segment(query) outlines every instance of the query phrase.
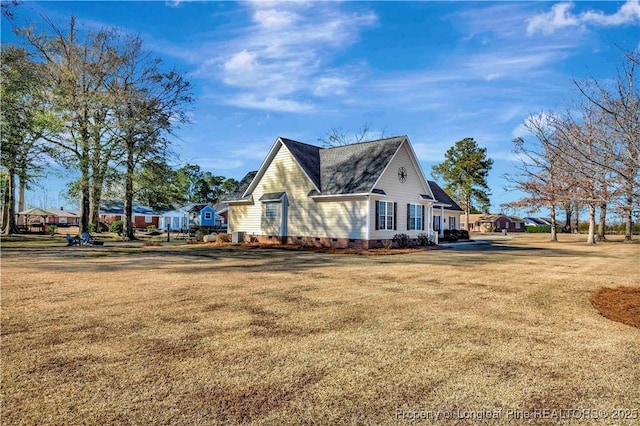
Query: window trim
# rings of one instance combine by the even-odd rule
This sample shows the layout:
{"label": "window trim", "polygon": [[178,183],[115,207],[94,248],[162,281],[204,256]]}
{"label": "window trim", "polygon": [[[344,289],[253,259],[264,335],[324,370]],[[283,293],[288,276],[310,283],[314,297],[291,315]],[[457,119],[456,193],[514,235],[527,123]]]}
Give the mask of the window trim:
{"label": "window trim", "polygon": [[407,205],[407,230],[412,231],[419,231],[423,230],[424,222],[424,206],[420,204],[415,204],[411,203]]}
{"label": "window trim", "polygon": [[[375,213],[375,230],[397,230],[397,203],[392,201],[376,200],[375,205],[376,212]],[[382,205],[384,205],[385,213],[381,214]]]}

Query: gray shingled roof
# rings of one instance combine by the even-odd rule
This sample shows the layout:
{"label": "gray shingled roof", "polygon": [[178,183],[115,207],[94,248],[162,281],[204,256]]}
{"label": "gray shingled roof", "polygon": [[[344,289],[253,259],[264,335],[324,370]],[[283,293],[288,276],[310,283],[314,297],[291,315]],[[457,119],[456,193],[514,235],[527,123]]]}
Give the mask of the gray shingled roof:
{"label": "gray shingled roof", "polygon": [[222,198],[221,202],[236,201],[240,201],[249,200],[252,196],[243,197],[244,192],[245,192],[251,183],[258,172],[259,171],[252,171],[247,173],[238,184],[235,190],[231,192]]}
{"label": "gray shingled roof", "polygon": [[[291,153],[301,167],[320,191],[312,190],[308,195],[328,195],[366,193],[372,192],[375,184],[401,144],[408,137],[404,136],[398,136],[378,140],[342,146],[327,148],[323,148],[284,138],[279,138]],[[235,192],[226,196],[222,201],[236,201],[250,198],[242,196],[258,172],[251,172],[244,177]]]}
{"label": "gray shingled roof", "polygon": [[266,193],[261,196],[259,200],[264,202],[271,201],[280,201],[283,196],[286,192],[274,192],[272,193]]}
{"label": "gray shingled roof", "polygon": [[463,211],[461,207],[434,181],[427,181],[435,198],[439,203],[452,205],[446,209],[451,210]]}
{"label": "gray shingled roof", "polygon": [[400,145],[406,139],[406,135],[373,141],[323,149],[319,150],[320,158],[321,191],[323,195],[335,194],[348,194],[372,192],[374,185],[390,161]]}

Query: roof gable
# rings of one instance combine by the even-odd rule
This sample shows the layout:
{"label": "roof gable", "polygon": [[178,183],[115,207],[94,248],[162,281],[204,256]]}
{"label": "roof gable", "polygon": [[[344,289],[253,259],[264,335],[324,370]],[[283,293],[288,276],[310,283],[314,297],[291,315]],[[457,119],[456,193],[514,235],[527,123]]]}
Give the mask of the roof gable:
{"label": "roof gable", "polygon": [[447,208],[447,210],[463,211],[461,207],[434,181],[427,181],[435,198],[438,202],[444,204],[452,206]]}
{"label": "roof gable", "polygon": [[280,139],[309,178],[316,188],[321,188],[320,171],[320,151],[322,148],[284,138],[280,138]]}

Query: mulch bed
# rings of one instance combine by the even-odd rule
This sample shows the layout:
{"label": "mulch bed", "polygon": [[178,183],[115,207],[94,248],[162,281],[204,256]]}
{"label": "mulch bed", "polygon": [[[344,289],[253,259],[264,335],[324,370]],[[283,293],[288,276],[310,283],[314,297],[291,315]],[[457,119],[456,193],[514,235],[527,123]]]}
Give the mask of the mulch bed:
{"label": "mulch bed", "polygon": [[307,246],[303,247],[293,244],[276,244],[254,243],[243,243],[239,244],[227,243],[211,243],[218,245],[227,245],[240,246],[250,248],[301,251],[335,254],[352,254],[368,256],[394,255],[421,252],[428,250],[434,250],[445,249],[445,247],[435,246],[417,247],[401,249],[399,248],[379,248],[369,249],[347,248],[339,248],[321,247]]}
{"label": "mulch bed", "polygon": [[634,327],[640,328],[640,288],[634,287],[623,287],[611,288],[603,287],[594,292],[591,297],[591,304],[598,310],[600,314],[609,319],[615,321]]}

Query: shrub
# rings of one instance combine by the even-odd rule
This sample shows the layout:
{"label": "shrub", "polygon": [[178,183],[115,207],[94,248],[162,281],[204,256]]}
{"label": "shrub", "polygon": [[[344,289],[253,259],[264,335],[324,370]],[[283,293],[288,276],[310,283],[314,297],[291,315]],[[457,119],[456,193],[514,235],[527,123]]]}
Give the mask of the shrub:
{"label": "shrub", "polygon": [[96,232],[97,228],[96,224],[94,223],[89,223],[88,225],[88,229],[90,233],[92,233]]}
{"label": "shrub", "polygon": [[430,242],[428,237],[426,233],[419,233],[417,236],[417,242],[419,246],[425,246],[429,245]]}
{"label": "shrub", "polygon": [[115,221],[111,223],[109,227],[109,231],[112,232],[116,233],[119,235],[121,235],[123,231],[123,221],[119,220],[121,221]]}
{"label": "shrub", "polygon": [[443,241],[448,241],[453,242],[458,241],[458,237],[456,232],[455,231],[457,230],[451,230],[445,229],[443,233]]}
{"label": "shrub", "polygon": [[[549,225],[546,225],[542,226],[526,226],[525,231],[528,233],[550,233],[551,231],[551,226]],[[558,233],[562,231],[562,229],[560,226],[556,226],[556,229]]]}
{"label": "shrub", "polygon": [[399,248],[405,248],[409,247],[410,243],[410,238],[408,234],[400,233],[402,234],[397,234],[392,238],[392,242],[396,243]]}
{"label": "shrub", "polygon": [[224,243],[233,241],[232,240],[230,234],[226,233],[219,233],[217,237],[217,242]]}
{"label": "shrub", "polygon": [[47,225],[46,230],[47,233],[52,236],[56,233],[57,229],[57,225],[53,224],[49,224],[51,225]]}
{"label": "shrub", "polygon": [[469,232],[466,230],[460,230],[458,231],[459,239],[463,239],[467,240],[470,239]]}
{"label": "shrub", "polygon": [[199,228],[195,233],[196,240],[199,241],[203,241],[205,235],[209,235],[208,234],[207,230],[203,229],[204,228]]}
{"label": "shrub", "polygon": [[151,225],[146,228],[147,233],[148,232],[153,232],[157,230],[157,227],[155,225]]}

